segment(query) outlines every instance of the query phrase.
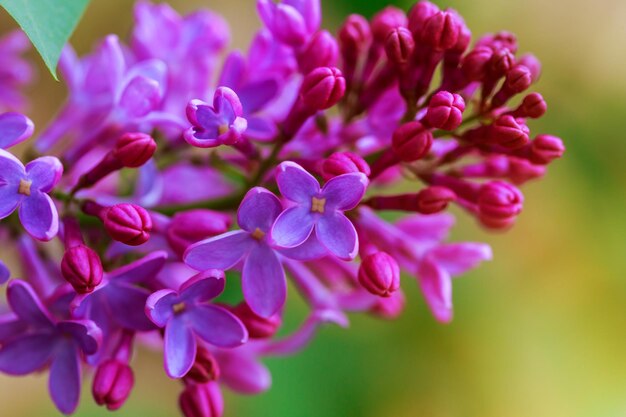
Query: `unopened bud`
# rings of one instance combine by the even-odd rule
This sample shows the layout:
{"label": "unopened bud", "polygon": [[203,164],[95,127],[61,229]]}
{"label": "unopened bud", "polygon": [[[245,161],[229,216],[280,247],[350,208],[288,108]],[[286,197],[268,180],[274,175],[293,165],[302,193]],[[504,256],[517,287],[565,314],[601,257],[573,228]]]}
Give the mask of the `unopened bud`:
{"label": "unopened bud", "polygon": [[479,220],[487,227],[497,229],[502,229],[510,227],[515,221],[518,216],[522,212],[523,196],[519,190],[514,186],[502,181],[493,181],[483,185],[480,189],[478,197]]}
{"label": "unopened bud", "polygon": [[556,136],[548,135],[538,135],[531,143],[531,161],[537,164],[547,164],[556,159],[560,158],[566,150],[562,140]]}
{"label": "unopened bud", "polygon": [[416,211],[422,214],[432,214],[440,212],[446,209],[449,203],[456,200],[456,195],[453,191],[446,187],[438,186],[430,186],[423,189],[416,195]]}
{"label": "unopened bud", "polygon": [[340,70],[336,68],[324,67],[320,67],[309,73],[304,79],[301,89],[301,95],[305,106],[312,111],[316,111],[328,109],[337,103],[343,96],[345,92],[346,86],[345,80]]}
{"label": "unopened bud", "polygon": [[374,39],[378,42],[381,43],[385,42],[390,32],[395,29],[407,26],[407,18],[404,12],[400,9],[393,6],[388,6],[373,16],[371,23],[371,27]]}
{"label": "unopened bud", "polygon": [[143,244],[149,239],[152,228],[152,220],[148,212],[143,208],[134,204],[122,203],[113,206],[106,210],[104,217],[104,226],[110,237],[127,245],[135,246]]}
{"label": "unopened bud", "polygon": [[433,96],[429,103],[427,112],[424,121],[430,126],[439,129],[451,131],[459,127],[462,121],[462,114],[465,109],[465,103],[463,99],[460,95],[451,93],[446,91],[440,91]]}
{"label": "unopened bud", "polygon": [[389,32],[385,42],[385,50],[389,60],[396,65],[403,65],[407,63],[411,57],[415,48],[415,44],[412,35],[409,30],[403,27],[400,27],[393,29]]}
{"label": "unopened bud", "polygon": [[385,252],[376,252],[366,256],[363,260],[359,268],[358,277],[359,282],[369,293],[382,297],[388,297],[400,287],[400,272],[399,267],[395,259]]}
{"label": "unopened bud", "polygon": [[460,24],[455,14],[448,11],[439,11],[439,12],[430,17],[425,23],[420,35],[421,41],[432,48],[437,51],[443,51],[452,48],[457,43],[460,31]]}
{"label": "unopened bud", "polygon": [[223,414],[223,397],[217,382],[210,382],[203,384],[191,384],[186,386],[179,398],[179,405],[185,417],[221,417]]}
{"label": "unopened bud", "polygon": [[366,161],[357,154],[350,152],[335,152],[323,161],[321,167],[323,180],[328,180],[336,176],[349,173],[362,173],[369,177],[370,173],[370,168]]}
{"label": "unopened bud", "polygon": [[71,284],[77,293],[82,294],[91,293],[97,285],[101,283],[103,275],[103,267],[100,258],[96,252],[83,244],[78,245],[67,248],[61,262],[61,272],[66,281]]}
{"label": "unopened bud", "polygon": [[198,383],[205,383],[218,380],[220,375],[220,370],[217,362],[213,355],[205,348],[201,346],[198,346],[195,360],[193,365],[184,378],[190,379]]}
{"label": "unopened bud", "polygon": [[415,39],[418,39],[426,22],[431,17],[440,11],[438,7],[434,4],[428,1],[420,1],[414,5],[409,12],[408,17],[408,26]]}
{"label": "unopened bud", "polygon": [[412,121],[402,125],[394,131],[392,138],[392,149],[397,158],[405,162],[412,162],[421,159],[429,152],[432,145],[433,139],[432,132],[417,121]]}
{"label": "unopened bud", "polygon": [[129,132],[124,134],[119,138],[113,151],[113,155],[121,162],[124,167],[137,168],[145,164],[155,153],[157,145],[153,138],[149,134],[134,132]]}
{"label": "unopened bud", "polygon": [[323,30],[316,33],[302,50],[298,52],[297,58],[300,69],[303,74],[308,74],[316,68],[333,66],[336,64],[338,55],[338,46],[336,41],[334,38],[328,31]]}
{"label": "unopened bud", "polygon": [[522,122],[509,115],[500,116],[491,126],[490,131],[490,140],[494,143],[498,144],[509,149],[518,149],[529,143],[529,139],[528,135],[529,131],[528,127]]}
{"label": "unopened bud", "polygon": [[477,81],[482,80],[485,76],[487,71],[487,67],[491,60],[494,53],[489,47],[477,47],[469,52],[463,59],[461,68],[465,76],[471,81]]}
{"label": "unopened bud", "polygon": [[132,369],[126,364],[114,359],[108,360],[99,365],[93,380],[92,393],[95,400],[98,405],[104,405],[111,411],[119,409],[122,406],[129,396],[134,384],[134,377]]}

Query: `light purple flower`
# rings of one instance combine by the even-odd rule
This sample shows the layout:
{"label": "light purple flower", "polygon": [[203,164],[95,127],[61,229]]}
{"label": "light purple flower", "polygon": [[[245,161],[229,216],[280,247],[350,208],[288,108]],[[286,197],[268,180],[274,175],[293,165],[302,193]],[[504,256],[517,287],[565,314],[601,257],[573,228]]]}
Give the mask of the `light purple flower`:
{"label": "light purple flower", "polygon": [[79,403],[81,379],[80,354],[93,355],[98,349],[102,336],[100,330],[91,320],[75,320],[55,321],[28,283],[16,279],[9,284],[7,294],[9,305],[19,320],[28,326],[29,330],[7,340],[0,350],[0,371],[13,375],[24,375],[37,371],[50,363],[49,389],[51,397],[59,410],[66,414],[71,414]]}
{"label": "light purple flower", "polygon": [[222,272],[213,270],[197,274],[183,285],[178,292],[168,289],[161,290],[154,293],[147,299],[145,308],[146,314],[154,324],[160,327],[165,327],[164,344],[164,366],[169,377],[176,378],[181,378],[190,370],[195,360],[197,349],[196,336],[214,346],[229,348],[239,346],[247,341],[248,335],[245,327],[237,317],[222,307],[207,303],[218,295],[224,290],[224,278]]}
{"label": "light purple flower", "polygon": [[32,134],[34,129],[34,124],[30,119],[19,113],[9,112],[7,113],[0,114],[0,148],[6,149],[22,142],[29,138]]}
{"label": "light purple flower", "polygon": [[313,33],[319,29],[321,21],[321,9],[319,0],[287,0],[276,3],[272,0],[257,0],[257,7],[259,14],[265,25],[279,41],[293,47],[303,46]]}
{"label": "light purple flower", "polygon": [[53,201],[48,194],[57,183],[62,175],[63,167],[61,163],[57,158],[48,156],[37,158],[24,166],[17,158],[8,152],[0,149],[0,219],[8,216],[19,207],[19,218],[27,232],[36,239],[44,241],[50,240],[58,233],[58,213]]}
{"label": "light purple flower", "polygon": [[232,145],[236,143],[247,128],[247,121],[242,117],[243,111],[241,103],[236,93],[227,87],[219,87],[215,93],[212,105],[196,99],[190,101],[187,107],[187,115],[192,127],[185,131],[184,138],[191,145],[203,148],[215,147],[223,144]]}
{"label": "light purple flower", "polygon": [[281,193],[285,198],[297,204],[284,211],[276,220],[271,232],[272,237],[278,246],[290,248],[299,246],[309,238],[314,230],[317,240],[333,254],[341,259],[350,260],[354,258],[358,252],[358,240],[355,228],[343,212],[352,209],[358,205],[366,190],[368,183],[367,177],[361,173],[352,173],[340,175],[331,179],[321,189],[317,180],[299,165],[289,161],[279,164],[276,180]]}

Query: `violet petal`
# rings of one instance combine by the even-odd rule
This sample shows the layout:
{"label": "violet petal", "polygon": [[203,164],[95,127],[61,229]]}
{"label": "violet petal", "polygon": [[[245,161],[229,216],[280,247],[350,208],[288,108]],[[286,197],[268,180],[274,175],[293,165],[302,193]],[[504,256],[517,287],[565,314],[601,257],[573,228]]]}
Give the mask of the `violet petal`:
{"label": "violet petal", "polygon": [[242,287],[245,300],[253,311],[257,314],[263,317],[269,317],[277,312],[284,304],[286,297],[286,278],[281,264],[273,250],[268,245],[260,244],[251,250],[248,257],[245,262],[242,274]]}
{"label": "violet petal", "polygon": [[316,226],[316,235],[320,242],[332,253],[339,258],[345,260],[352,260],[358,252],[358,238],[355,228],[347,217],[341,213],[336,212],[326,214],[320,217]]}

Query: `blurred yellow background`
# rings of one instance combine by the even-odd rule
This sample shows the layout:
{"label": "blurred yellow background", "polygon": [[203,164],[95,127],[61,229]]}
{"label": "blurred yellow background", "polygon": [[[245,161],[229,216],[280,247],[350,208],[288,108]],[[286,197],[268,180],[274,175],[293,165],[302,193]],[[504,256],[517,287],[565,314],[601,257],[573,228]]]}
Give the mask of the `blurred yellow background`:
{"label": "blurred yellow background", "polygon": [[[402,417],[626,417],[626,141],[626,2],[622,0],[527,0],[519,3],[508,0],[436,1],[437,4],[457,8],[465,18],[474,35],[504,29],[517,33],[522,51],[532,51],[544,62],[544,73],[537,88],[549,103],[549,112],[541,121],[530,123],[534,132],[563,136],[568,150],[564,159],[553,164],[546,179],[525,187],[526,207],[516,227],[507,234],[488,234],[462,214],[454,239],[483,240],[493,245],[496,259],[455,282],[455,320],[448,327],[434,323],[413,281],[403,282],[409,301],[405,314],[395,322],[383,322],[367,317],[354,317],[351,329],[326,328],[306,351],[294,357],[268,360],[273,376],[273,388],[267,393],[253,398],[227,394],[227,417],[353,417],[387,416]],[[120,416],[177,416],[178,384],[168,380],[162,371],[160,354],[142,351],[135,360],[138,384],[126,407],[116,413]],[[94,0],[71,41],[80,52],[86,52],[97,39],[110,32],[126,36],[132,24],[131,0]],[[0,415],[13,417],[58,415],[46,395],[46,377],[11,378],[0,375]],[[205,6],[219,12],[231,23],[234,47],[245,48],[258,24],[254,0],[170,1],[181,13]],[[29,113],[40,128],[51,118],[64,95],[64,86],[53,81],[33,53],[33,59],[40,67],[38,80],[30,90],[34,105]],[[369,15],[389,1],[329,0],[324,1],[325,27],[334,31],[345,14],[356,11]],[[105,416],[108,412],[93,405],[87,382],[78,416]],[[2,12],[2,27],[7,30],[14,25]],[[395,0],[395,4],[408,9],[409,3]]]}

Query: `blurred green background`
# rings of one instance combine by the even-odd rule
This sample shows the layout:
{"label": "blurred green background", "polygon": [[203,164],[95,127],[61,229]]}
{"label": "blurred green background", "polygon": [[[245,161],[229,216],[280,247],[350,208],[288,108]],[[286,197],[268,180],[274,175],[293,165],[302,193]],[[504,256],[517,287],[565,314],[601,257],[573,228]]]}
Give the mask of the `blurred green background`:
{"label": "blurred green background", "polygon": [[[454,282],[455,319],[450,326],[436,324],[425,307],[416,285],[407,279],[404,283],[409,302],[405,314],[397,321],[385,322],[366,317],[353,317],[351,329],[325,328],[309,349],[294,357],[267,360],[273,374],[273,389],[253,398],[227,394],[227,416],[234,417],[350,417],[389,416],[462,417],[614,417],[626,415],[626,137],[626,3],[622,0],[530,0],[515,2],[508,0],[436,1],[461,11],[474,35],[504,29],[517,33],[522,51],[532,51],[544,62],[544,73],[537,88],[549,102],[548,115],[530,125],[535,133],[549,132],[564,137],[568,150],[564,159],[553,164],[546,179],[525,187],[527,204],[516,228],[506,234],[487,234],[466,216],[460,215],[454,239],[488,241],[494,248],[495,260]],[[179,386],[163,375],[159,353],[141,351],[136,360],[137,386],[126,407],[117,412],[117,416],[176,416]],[[126,36],[132,24],[131,0],[94,0],[71,41],[80,52],[86,52],[99,37],[111,32]],[[23,378],[0,377],[0,414],[14,417],[58,415],[47,397],[45,375]],[[233,45],[244,49],[258,24],[253,0],[170,1],[181,13],[205,6],[222,13],[232,26]],[[52,117],[64,94],[64,85],[54,82],[40,64],[39,79],[30,91],[34,101],[30,113],[39,127]],[[359,12],[369,16],[389,2],[381,0],[328,0],[324,2],[325,27],[334,31],[347,13]],[[92,404],[87,383],[78,416],[103,416],[109,413]],[[3,30],[14,26],[2,12]],[[410,2],[392,1],[407,9]]]}

